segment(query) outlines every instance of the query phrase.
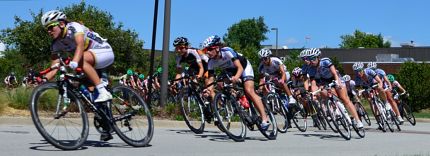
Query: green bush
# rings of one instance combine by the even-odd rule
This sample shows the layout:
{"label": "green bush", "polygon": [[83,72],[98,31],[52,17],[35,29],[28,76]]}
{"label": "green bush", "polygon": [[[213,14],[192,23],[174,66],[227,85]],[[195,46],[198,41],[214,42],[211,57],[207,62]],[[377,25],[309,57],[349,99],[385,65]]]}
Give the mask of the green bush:
{"label": "green bush", "polygon": [[409,102],[411,105],[413,110],[416,111],[424,109],[430,108],[430,102],[429,104],[430,98],[430,65],[425,63],[420,63],[406,62],[400,67],[400,71],[396,78],[396,79],[409,93]]}
{"label": "green bush", "polygon": [[33,89],[28,89],[24,87],[18,87],[18,88],[11,90],[6,93],[8,101],[10,107],[17,109],[27,109],[29,100],[32,90]]}

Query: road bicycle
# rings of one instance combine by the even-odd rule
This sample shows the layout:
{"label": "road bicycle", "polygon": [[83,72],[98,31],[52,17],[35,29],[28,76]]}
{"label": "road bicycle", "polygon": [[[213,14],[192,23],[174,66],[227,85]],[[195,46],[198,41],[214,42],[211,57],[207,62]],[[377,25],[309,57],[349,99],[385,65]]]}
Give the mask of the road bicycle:
{"label": "road bicycle", "polygon": [[80,148],[88,138],[89,132],[89,121],[87,112],[91,111],[94,112],[94,123],[97,130],[103,134],[109,133],[113,133],[119,136],[123,141],[132,146],[137,147],[143,147],[148,145],[152,138],[154,130],[153,119],[147,105],[139,94],[128,86],[116,86],[109,89],[114,99],[101,103],[94,103],[97,92],[88,92],[87,87],[90,83],[78,67],[76,74],[67,71],[67,65],[70,59],[65,59],[58,54],[61,62],[39,73],[39,75],[43,75],[55,69],[59,69],[59,76],[56,82],[47,82],[36,87],[31,95],[30,102],[30,108],[32,120],[38,131],[47,142],[60,149],[67,150],[72,150]]}

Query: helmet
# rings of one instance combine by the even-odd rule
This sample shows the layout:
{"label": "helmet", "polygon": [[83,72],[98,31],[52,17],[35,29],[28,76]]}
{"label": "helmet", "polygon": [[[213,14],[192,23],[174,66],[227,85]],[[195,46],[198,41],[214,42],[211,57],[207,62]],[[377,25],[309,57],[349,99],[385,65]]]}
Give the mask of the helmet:
{"label": "helmet", "polygon": [[129,75],[129,76],[133,75],[133,71],[130,69],[127,70],[127,75]]}
{"label": "helmet", "polygon": [[358,62],[354,63],[352,67],[354,71],[362,70],[364,67],[364,66],[363,62]]}
{"label": "helmet", "polygon": [[301,74],[302,76],[302,69],[299,67],[295,67],[292,72],[292,74],[296,77],[300,76]]}
{"label": "helmet", "polygon": [[342,77],[343,81],[350,81],[351,79],[351,77],[349,75],[345,75]]}
{"label": "helmet", "polygon": [[396,81],[395,80],[395,79],[394,75],[390,74],[388,74],[387,77],[390,82]]}
{"label": "helmet", "polygon": [[258,52],[258,54],[259,58],[268,57],[272,55],[272,53],[270,49],[264,48],[262,49]]}
{"label": "helmet", "polygon": [[306,56],[316,57],[320,56],[321,52],[319,48],[310,48],[312,49],[308,49],[308,52]]}
{"label": "helmet", "polygon": [[184,37],[179,37],[175,39],[173,43],[173,47],[174,45],[175,47],[181,45],[183,45],[188,46],[189,44],[188,39]]}
{"label": "helmet", "polygon": [[299,55],[300,58],[302,58],[306,57],[309,50],[307,49],[305,49],[301,51]]}
{"label": "helmet", "polygon": [[46,12],[41,18],[42,25],[45,26],[45,27],[54,22],[57,22],[61,20],[65,20],[66,19],[66,15],[62,12],[58,10],[53,10]]}
{"label": "helmet", "polygon": [[144,79],[145,75],[144,77],[144,74],[140,74],[139,77],[139,79]]}
{"label": "helmet", "polygon": [[15,72],[11,72],[11,75],[14,76],[15,74]]}
{"label": "helmet", "polygon": [[160,73],[164,70],[163,69],[162,67],[158,67],[157,70],[158,73]]}
{"label": "helmet", "polygon": [[221,44],[221,38],[219,36],[215,35],[208,37],[203,43],[203,48],[206,48],[219,45]]}
{"label": "helmet", "polygon": [[369,62],[367,65],[368,68],[375,69],[377,68],[377,63],[375,62]]}

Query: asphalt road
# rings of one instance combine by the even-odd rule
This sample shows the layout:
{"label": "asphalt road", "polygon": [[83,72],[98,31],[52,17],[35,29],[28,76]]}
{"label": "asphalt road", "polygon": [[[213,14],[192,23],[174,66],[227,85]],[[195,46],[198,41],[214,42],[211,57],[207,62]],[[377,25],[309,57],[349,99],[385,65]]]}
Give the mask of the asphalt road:
{"label": "asphalt road", "polygon": [[338,155],[383,155],[381,156],[390,155],[430,155],[430,122],[418,122],[416,126],[412,126],[407,123],[402,126],[402,131],[393,133],[389,132],[384,133],[380,131],[376,130],[376,126],[366,127],[366,138],[360,139],[353,131],[353,138],[348,141],[345,140],[337,134],[330,131],[319,131],[314,128],[310,128],[307,132],[299,132],[296,128],[291,129],[285,134],[279,134],[277,140],[268,140],[261,135],[259,131],[248,131],[246,142],[234,142],[213,126],[208,126],[207,131],[202,134],[195,134],[188,130],[184,123],[180,121],[155,121],[155,133],[149,147],[139,148],[130,147],[116,136],[110,142],[100,142],[98,133],[91,127],[89,138],[82,149],[71,151],[62,151],[55,148],[46,142],[37,131],[29,118],[10,118],[0,117],[0,156],[7,156],[16,155],[23,156],[27,155],[36,156],[48,156],[89,155],[93,156],[100,155],[106,156],[113,155],[117,156],[128,155],[136,155],[143,156],[152,155],[156,156],[163,155],[218,155],[271,155],[331,155],[329,156]]}

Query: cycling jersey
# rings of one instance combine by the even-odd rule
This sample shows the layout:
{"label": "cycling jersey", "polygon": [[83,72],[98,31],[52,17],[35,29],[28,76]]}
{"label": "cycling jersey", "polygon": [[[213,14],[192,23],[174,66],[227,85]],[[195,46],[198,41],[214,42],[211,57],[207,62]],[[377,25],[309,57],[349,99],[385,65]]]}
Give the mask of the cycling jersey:
{"label": "cycling jersey", "polygon": [[225,48],[221,48],[219,54],[221,58],[209,59],[208,64],[208,70],[210,75],[214,75],[214,70],[215,68],[219,68],[228,72],[233,73],[233,74],[237,72],[237,68],[234,64],[233,62],[237,59],[239,60],[244,70],[241,77],[245,79],[252,78],[254,77],[253,70],[251,65],[249,61],[240,54],[239,54],[233,50],[234,49],[227,47],[223,47]]}
{"label": "cycling jersey", "polygon": [[384,89],[389,88],[388,82],[386,82],[384,78],[386,75],[385,71],[381,69],[377,68],[379,69],[375,69],[375,73],[376,72],[378,76],[381,80],[383,83],[383,87]]}
{"label": "cycling jersey", "polygon": [[176,56],[176,67],[181,68],[182,68],[181,62],[182,63],[186,62],[185,63],[189,64],[189,68],[193,71],[191,72],[197,72],[199,71],[199,67],[198,64],[201,63],[202,63],[205,72],[206,70],[207,72],[207,62],[203,61],[202,60],[196,49],[188,49],[185,55],[181,56]]}
{"label": "cycling jersey", "polygon": [[88,28],[76,22],[69,22],[64,29],[61,36],[53,41],[51,48],[51,52],[75,52],[77,44],[76,45],[75,36],[77,35],[84,34],[84,51],[90,51],[94,54],[95,60],[95,68],[100,69],[104,68],[112,64],[114,60],[114,56],[113,51],[110,45],[106,42],[107,40],[103,38],[97,33],[92,31]]}
{"label": "cycling jersey", "polygon": [[355,79],[356,85],[361,86],[368,87],[372,87],[370,86],[376,83],[375,77],[377,76],[377,73],[373,70],[369,68],[365,68],[364,70],[365,78],[366,76],[367,80],[368,81],[364,80],[357,75]]}
{"label": "cycling jersey", "polygon": [[280,69],[281,67],[283,68],[285,72],[286,80],[284,81],[288,81],[290,77],[290,75],[286,68],[286,67],[279,58],[275,57],[270,57],[271,61],[270,60],[270,65],[265,65],[264,63],[260,63],[259,67],[258,69],[260,74],[266,73],[272,75],[276,76],[281,77]]}
{"label": "cycling jersey", "polygon": [[347,91],[348,95],[356,95],[355,88],[356,83],[355,82],[354,80],[350,80],[348,84],[348,82],[345,82],[345,84]]}
{"label": "cycling jersey", "polygon": [[[333,64],[329,58],[323,58],[319,61],[319,65],[317,66],[313,66],[309,65],[309,66],[307,69],[307,73],[311,79],[315,79],[317,83],[317,84],[322,85],[329,83],[331,83],[334,79],[334,77],[331,72],[330,67],[334,65]],[[338,76],[340,75],[337,72]]]}

